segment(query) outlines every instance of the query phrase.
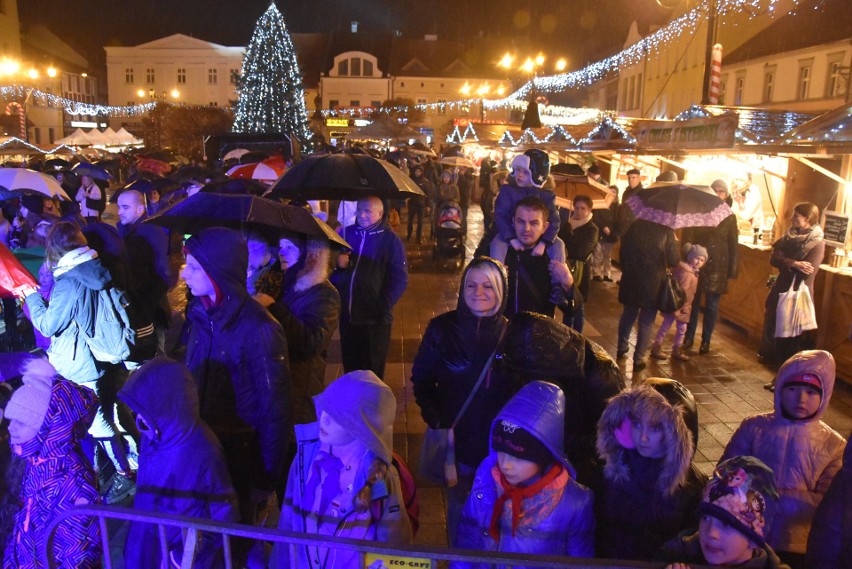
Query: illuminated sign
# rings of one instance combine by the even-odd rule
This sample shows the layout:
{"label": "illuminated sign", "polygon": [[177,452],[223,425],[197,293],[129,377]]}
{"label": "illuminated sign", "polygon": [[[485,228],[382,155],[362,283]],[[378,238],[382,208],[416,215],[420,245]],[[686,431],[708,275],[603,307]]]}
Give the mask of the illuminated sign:
{"label": "illuminated sign", "polygon": [[71,127],[76,128],[97,128],[99,124],[95,122],[79,121],[71,121]]}
{"label": "illuminated sign", "polygon": [[349,127],[349,119],[333,118],[327,118],[325,122],[326,126],[333,127]]}

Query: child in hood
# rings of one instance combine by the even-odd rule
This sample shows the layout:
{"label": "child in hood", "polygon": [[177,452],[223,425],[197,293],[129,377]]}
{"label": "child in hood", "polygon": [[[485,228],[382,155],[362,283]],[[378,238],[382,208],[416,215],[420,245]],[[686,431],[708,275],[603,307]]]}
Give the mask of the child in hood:
{"label": "child in hood", "polygon": [[[479,466],[458,530],[454,547],[513,553],[586,557],[594,556],[594,519],[592,493],[576,481],[574,470],[563,450],[565,400],[563,392],[555,384],[534,380],[522,388],[503,408],[493,422],[491,434],[491,453]],[[486,564],[455,563],[456,568],[486,568]]]}
{"label": "child in hood", "polygon": [[673,275],[685,294],[685,302],[680,309],[672,313],[663,313],[663,319],[652,346],[651,357],[658,359],[666,359],[666,355],[662,350],[662,344],[672,324],[676,324],[676,329],[671,356],[672,360],[689,361],[689,357],[682,349],[686,331],[691,315],[693,301],[698,288],[698,272],[708,261],[708,254],[706,248],[701,245],[686,243],[683,248],[684,260],[680,261],[673,271]]}
{"label": "child in hood", "polygon": [[846,440],[820,419],[829,404],[835,381],[835,363],[829,351],[809,350],[797,353],[785,362],[778,371],[774,399],[775,411],[746,418],[735,432],[722,455],[721,460],[740,455],[756,456],[775,471],[776,483],[780,497],[777,508],[768,523],[769,529],[765,540],[791,565],[804,559],[811,523],[815,511],[840,468]]}
{"label": "child in hood", "polygon": [[598,423],[597,451],[605,463],[600,488],[596,487],[598,530],[598,557],[640,560],[650,560],[663,544],[685,529],[694,526],[694,514],[704,482],[692,462],[696,446],[698,429],[697,408],[692,394],[680,383],[669,379],[649,378],[644,382],[611,398]]}
{"label": "child in hood", "polygon": [[[398,472],[392,465],[392,430],[397,406],[392,391],[371,371],[358,370],[345,374],[329,385],[322,394],[313,397],[319,422],[296,425],[296,456],[290,468],[279,526],[283,530],[314,535],[351,538],[398,545],[409,544],[412,539],[410,520],[404,506]],[[298,569],[321,566],[327,569],[347,569],[358,565],[358,553],[344,548],[275,544],[270,567]]]}
{"label": "child in hood", "polygon": [[[221,445],[210,428],[200,417],[197,390],[185,365],[161,356],[146,363],[133,373],[118,395],[137,415],[136,421],[142,438],[134,508],[145,511],[175,514],[227,522],[237,521],[238,513],[236,495],[232,486]],[[159,541],[157,525],[132,522],[127,537],[124,560],[127,569],[157,567],[162,565],[160,548],[151,546]],[[201,533],[194,568],[214,567],[223,562],[221,556],[222,541],[217,535]],[[183,549],[183,540],[179,529],[166,527],[168,547],[172,563],[179,564]]]}
{"label": "child in hood", "polygon": [[[78,505],[96,503],[100,501],[93,467],[82,451],[82,441],[94,419],[97,407],[97,399],[93,391],[58,377],[50,363],[42,359],[32,359],[23,368],[23,384],[13,392],[0,417],[9,420],[9,434],[13,453],[26,462],[20,496],[20,510],[16,513],[14,530],[8,537],[4,558],[4,569],[41,568],[42,547],[47,537],[45,531],[57,514]],[[57,567],[73,567],[77,569],[99,568],[101,564],[101,539],[96,518],[79,516],[65,519],[56,530],[52,553]]]}
{"label": "child in hood", "polygon": [[765,540],[768,507],[770,510],[777,495],[774,485],[772,470],[759,460],[748,456],[738,456],[722,462],[718,465],[713,478],[706,486],[698,509],[701,516],[698,532],[693,533],[687,532],[666,543],[658,555],[657,560],[672,562],[665,569],[688,569],[687,563],[716,566],[769,569],[790,568],[783,564]]}

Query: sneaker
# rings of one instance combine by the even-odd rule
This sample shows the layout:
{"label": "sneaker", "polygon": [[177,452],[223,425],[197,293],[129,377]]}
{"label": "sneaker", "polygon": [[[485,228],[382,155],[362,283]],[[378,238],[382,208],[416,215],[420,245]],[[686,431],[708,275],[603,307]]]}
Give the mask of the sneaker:
{"label": "sneaker", "polygon": [[596,282],[603,282],[604,279],[600,276],[597,275],[593,277],[592,280]]}
{"label": "sneaker", "polygon": [[705,355],[709,353],[710,351],[709,343],[702,342],[700,345],[699,352],[700,355]]}
{"label": "sneaker", "polygon": [[130,477],[116,473],[112,478],[112,482],[103,499],[105,504],[112,505],[120,503],[134,496],[136,492],[136,484]]}
{"label": "sneaker", "polygon": [[603,282],[612,283],[615,281],[611,278],[612,277],[606,276],[602,278]]}

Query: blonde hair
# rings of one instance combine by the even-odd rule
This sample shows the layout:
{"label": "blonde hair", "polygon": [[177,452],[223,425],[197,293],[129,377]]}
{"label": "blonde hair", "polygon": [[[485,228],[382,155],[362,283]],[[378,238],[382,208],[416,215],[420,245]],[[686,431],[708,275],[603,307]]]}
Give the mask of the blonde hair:
{"label": "blonde hair", "polygon": [[504,286],[504,275],[498,267],[494,259],[482,258],[472,260],[465,273],[463,285],[463,291],[466,287],[470,272],[474,269],[480,270],[485,276],[492,287],[497,297],[497,302],[494,308],[482,316],[489,317],[493,316],[501,310],[505,293]]}

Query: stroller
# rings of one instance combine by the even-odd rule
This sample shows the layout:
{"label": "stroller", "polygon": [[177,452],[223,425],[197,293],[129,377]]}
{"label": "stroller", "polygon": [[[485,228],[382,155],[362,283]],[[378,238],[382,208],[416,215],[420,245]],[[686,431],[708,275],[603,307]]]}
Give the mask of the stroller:
{"label": "stroller", "polygon": [[433,225],[436,244],[433,250],[433,260],[455,260],[457,269],[461,267],[465,251],[465,235],[462,217],[462,209],[456,201],[447,201],[439,204],[435,211]]}

